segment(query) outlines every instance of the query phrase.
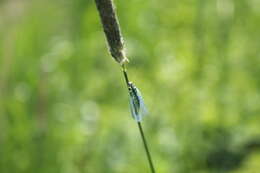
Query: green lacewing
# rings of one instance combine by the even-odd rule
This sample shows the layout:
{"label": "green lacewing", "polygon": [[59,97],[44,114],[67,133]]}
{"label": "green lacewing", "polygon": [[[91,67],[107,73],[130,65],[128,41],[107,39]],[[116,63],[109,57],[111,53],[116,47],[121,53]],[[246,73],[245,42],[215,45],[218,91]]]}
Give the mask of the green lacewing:
{"label": "green lacewing", "polygon": [[141,122],[144,115],[145,116],[147,114],[147,110],[145,104],[144,105],[144,100],[141,94],[141,93],[137,87],[131,82],[129,82],[129,86],[130,100],[130,108],[132,116],[137,122]]}

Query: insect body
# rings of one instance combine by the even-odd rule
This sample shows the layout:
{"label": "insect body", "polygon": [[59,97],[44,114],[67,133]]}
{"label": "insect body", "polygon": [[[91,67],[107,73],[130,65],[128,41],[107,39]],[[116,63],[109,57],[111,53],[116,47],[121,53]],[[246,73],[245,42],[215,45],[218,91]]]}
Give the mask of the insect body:
{"label": "insect body", "polygon": [[144,101],[141,95],[141,93],[135,85],[131,82],[129,82],[128,88],[129,86],[130,100],[130,108],[132,116],[137,122],[139,122],[141,121],[143,116],[147,114],[147,110],[145,106]]}

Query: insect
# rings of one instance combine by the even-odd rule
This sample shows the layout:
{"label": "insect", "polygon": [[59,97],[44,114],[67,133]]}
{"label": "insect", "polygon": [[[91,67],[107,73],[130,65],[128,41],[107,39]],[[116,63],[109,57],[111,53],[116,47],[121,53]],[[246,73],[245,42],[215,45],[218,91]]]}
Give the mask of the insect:
{"label": "insect", "polygon": [[145,116],[147,114],[147,110],[142,97],[141,93],[137,87],[131,82],[130,83],[129,81],[128,86],[130,97],[130,108],[132,116],[137,122],[141,122],[144,115]]}

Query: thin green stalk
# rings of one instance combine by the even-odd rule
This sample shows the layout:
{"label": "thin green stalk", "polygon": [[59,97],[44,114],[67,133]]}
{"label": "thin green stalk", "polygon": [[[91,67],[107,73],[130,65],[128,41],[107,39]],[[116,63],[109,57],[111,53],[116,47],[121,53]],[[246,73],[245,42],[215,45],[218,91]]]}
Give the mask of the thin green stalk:
{"label": "thin green stalk", "polygon": [[110,53],[117,63],[118,62],[122,67],[125,80],[128,90],[130,98],[130,103],[131,107],[130,107],[132,115],[137,122],[138,126],[144,146],[145,150],[148,160],[150,168],[152,173],[155,173],[155,171],[151,156],[149,150],[142,127],[141,122],[142,118],[145,114],[146,111],[140,91],[137,89],[133,83],[129,81],[126,69],[125,64],[128,60],[125,54],[124,47],[124,43],[119,24],[115,10],[115,8],[112,0],[95,0],[96,4],[104,31],[105,33],[109,48]]}
{"label": "thin green stalk", "polygon": [[[152,159],[147,143],[144,132],[142,126],[141,122],[139,121],[137,121],[138,126],[139,130],[142,140],[145,150],[146,154],[149,164],[150,168],[152,173],[155,173],[154,165]],[[129,85],[130,83],[127,73],[125,65],[122,65],[123,71],[124,76],[126,84],[129,89],[130,86]]]}
{"label": "thin green stalk", "polygon": [[150,168],[152,173],[155,173],[155,171],[151,155],[149,151],[149,149],[147,145],[146,139],[142,128],[141,122],[138,122],[138,125],[139,129],[142,139],[145,149],[149,164]]}

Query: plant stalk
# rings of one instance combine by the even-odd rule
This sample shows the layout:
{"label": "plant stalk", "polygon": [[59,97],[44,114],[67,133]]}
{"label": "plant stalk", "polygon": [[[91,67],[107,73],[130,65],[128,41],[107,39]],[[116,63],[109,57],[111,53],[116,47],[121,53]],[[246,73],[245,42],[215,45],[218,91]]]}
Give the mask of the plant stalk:
{"label": "plant stalk", "polygon": [[150,168],[152,173],[155,173],[155,171],[151,155],[149,151],[149,150],[146,140],[142,127],[141,122],[138,122],[138,125],[139,129],[142,139],[146,153]]}
{"label": "plant stalk", "polygon": [[[144,132],[142,126],[141,122],[137,122],[139,130],[142,140],[145,150],[146,154],[149,164],[150,168],[152,173],[155,173],[154,165],[152,159],[147,143]],[[125,65],[122,65],[123,71],[124,76],[126,84],[128,88],[130,87],[129,84],[129,80],[126,69]]]}
{"label": "plant stalk", "polygon": [[[117,17],[114,4],[113,5],[113,0],[95,0],[95,1],[99,14],[103,28],[108,44],[110,53],[115,60],[122,66],[124,76],[130,96],[131,97],[130,91],[131,89],[131,82],[129,81],[126,69],[125,64],[128,60],[125,54],[124,47],[124,43],[122,35],[120,30],[120,26]],[[145,137],[142,127],[141,123],[142,122],[138,121],[137,122],[142,139],[146,153],[152,173],[155,173],[155,171],[152,160],[147,143]]]}

